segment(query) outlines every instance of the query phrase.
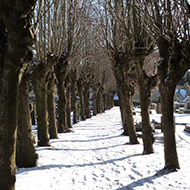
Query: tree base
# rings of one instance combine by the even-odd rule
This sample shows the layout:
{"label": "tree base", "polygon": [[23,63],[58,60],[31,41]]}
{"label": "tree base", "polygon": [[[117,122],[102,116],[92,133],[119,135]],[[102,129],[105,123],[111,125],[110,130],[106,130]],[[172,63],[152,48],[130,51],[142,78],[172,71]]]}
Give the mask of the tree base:
{"label": "tree base", "polygon": [[134,141],[136,142],[126,142],[125,145],[131,145],[140,144],[139,141]]}
{"label": "tree base", "polygon": [[50,139],[59,139],[59,137],[55,136],[57,137],[50,137]]}
{"label": "tree base", "polygon": [[151,151],[143,151],[142,155],[143,153],[143,155],[147,155],[155,153],[155,151],[153,150]]}
{"label": "tree base", "polygon": [[128,132],[125,131],[120,135],[125,136],[129,136]]}
{"label": "tree base", "polygon": [[58,133],[66,133],[75,132],[69,128],[70,127],[65,126],[62,124],[58,129]]}
{"label": "tree base", "polygon": [[27,159],[21,160],[21,158],[19,163],[17,162],[16,164],[18,168],[27,168],[36,167],[38,164],[38,160],[39,158],[37,153],[36,155],[35,153],[34,158],[30,159],[31,160]]}
{"label": "tree base", "polygon": [[42,147],[49,146],[50,146],[50,143],[48,142],[38,141],[38,146]]}
{"label": "tree base", "polygon": [[180,168],[170,165],[166,165],[163,169],[159,170],[155,175],[155,176],[159,176],[167,174],[172,172],[176,172],[179,170],[177,169],[181,169]]}

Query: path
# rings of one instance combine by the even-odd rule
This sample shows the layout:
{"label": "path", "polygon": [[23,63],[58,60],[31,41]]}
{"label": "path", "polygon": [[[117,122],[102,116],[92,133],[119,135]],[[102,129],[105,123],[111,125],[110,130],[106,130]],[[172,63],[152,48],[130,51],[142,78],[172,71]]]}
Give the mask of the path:
{"label": "path", "polygon": [[177,138],[180,159],[182,169],[175,173],[163,176],[155,177],[154,174],[164,166],[163,143],[160,141],[156,141],[155,146],[154,145],[156,153],[154,154],[144,156],[140,154],[143,152],[142,140],[140,145],[124,145],[128,141],[128,137],[121,136],[122,131],[119,107],[114,107],[114,108],[85,121],[81,121],[72,129],[76,132],[68,134],[59,134],[59,139],[50,141],[52,147],[36,147],[39,155],[39,166],[35,168],[23,169],[18,169],[17,176],[16,190],[101,190],[116,190],[133,189],[137,190],[154,189],[162,190],[167,189],[190,189],[189,175],[190,168],[187,163],[187,159],[190,160],[190,156],[185,154],[190,150],[189,144],[188,144],[180,138]]}

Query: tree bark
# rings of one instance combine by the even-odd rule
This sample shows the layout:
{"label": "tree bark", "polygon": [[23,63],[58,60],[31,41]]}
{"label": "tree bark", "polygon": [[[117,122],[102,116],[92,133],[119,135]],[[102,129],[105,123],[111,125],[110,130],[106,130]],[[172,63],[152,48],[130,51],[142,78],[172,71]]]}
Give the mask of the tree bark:
{"label": "tree bark", "polygon": [[91,118],[90,102],[90,90],[89,92],[90,88],[90,85],[88,84],[86,84],[84,90],[84,98],[85,108],[85,112],[86,118]]}
{"label": "tree bark", "polygon": [[58,139],[57,128],[56,118],[55,103],[55,88],[56,80],[54,75],[55,74],[51,72],[50,75],[49,79],[48,77],[47,94],[47,100],[48,116],[48,124],[49,122],[48,127],[49,131],[50,139]]}
{"label": "tree bark", "polygon": [[140,102],[141,109],[142,127],[143,143],[144,151],[143,149],[143,154],[149,154],[154,153],[153,144],[155,140],[155,139],[152,132],[152,128],[150,124],[149,112],[150,98],[150,90],[145,85],[139,84]]}
{"label": "tree bark", "polygon": [[93,116],[96,116],[97,114],[97,89],[96,89],[93,95]]}
{"label": "tree bark", "polygon": [[78,88],[80,100],[80,111],[81,119],[82,121],[86,120],[85,111],[84,100],[83,87],[82,80],[80,77],[78,80]]}
{"label": "tree bark", "polygon": [[126,107],[124,105],[124,100],[122,99],[121,92],[120,93],[121,89],[119,86],[118,90],[118,94],[120,105],[119,104],[120,107],[121,117],[123,129],[124,131],[123,130],[123,135],[129,136],[128,129],[126,121]]}
{"label": "tree bark", "polygon": [[60,58],[60,60],[58,64],[57,64],[55,68],[57,80],[58,80],[57,89],[58,96],[59,98],[57,108],[58,106],[58,111],[57,109],[58,115],[58,119],[57,117],[58,123],[58,133],[64,133],[71,132],[67,125],[67,121],[66,104],[67,101],[66,96],[66,89],[64,83],[66,78],[68,65],[68,61],[65,62],[64,59]]}
{"label": "tree bark", "polygon": [[155,141],[155,139],[152,132],[153,132],[150,122],[149,110],[150,102],[151,89],[157,84],[157,76],[148,77],[143,67],[144,65],[143,63],[144,59],[141,55],[139,59],[137,55],[136,57],[137,61],[136,60],[136,65],[138,84],[139,88],[140,100],[141,111],[142,125],[143,146],[144,147],[143,154],[149,154],[154,153],[153,144]]}
{"label": "tree bark", "polygon": [[[158,65],[158,70],[160,78],[159,93],[160,91],[162,106],[162,125],[164,136],[164,149],[165,165],[164,170],[175,171],[180,168],[178,158],[176,146],[175,133],[175,125],[173,113],[174,105],[174,95],[176,86],[180,80],[182,78],[189,67],[189,62],[188,57],[190,56],[184,57],[184,54],[181,53],[179,43],[176,39],[175,43],[175,47],[172,48],[172,57],[168,49],[172,47],[170,43],[168,41],[161,37],[159,37],[157,42],[159,49],[160,56],[161,58]],[[180,61],[183,59],[184,63]],[[185,47],[184,50],[186,50]]]}
{"label": "tree bark", "polygon": [[71,119],[71,86],[67,85],[66,92],[67,101],[66,106],[67,120],[67,126],[70,128],[72,128]]}
{"label": "tree bark", "polygon": [[0,84],[0,103],[1,101],[0,110],[0,149],[1,154],[0,161],[0,187],[3,189],[7,190],[11,190],[15,189],[15,185],[16,177],[15,179],[16,171],[15,157],[16,149],[16,137],[17,129],[16,131],[17,123],[17,109],[18,87],[18,73],[19,69],[16,73],[15,70],[15,66],[11,63],[11,59],[7,57],[5,63],[9,65],[4,67],[4,71],[0,74],[1,79]]}
{"label": "tree bark", "polygon": [[33,167],[37,166],[38,156],[37,152],[36,154],[36,149],[34,145],[34,136],[32,132],[32,126],[30,113],[29,104],[29,100],[28,96],[29,86],[30,81],[28,72],[27,74],[26,72],[23,77],[19,86],[19,95],[18,114],[18,128],[17,135],[16,154],[16,163],[17,167]]}
{"label": "tree bark", "polygon": [[97,96],[97,113],[102,113],[103,109],[103,104],[102,91],[102,86],[101,86],[98,91]]}
{"label": "tree bark", "polygon": [[77,78],[77,69],[76,69],[72,72],[71,81],[71,100],[72,104],[71,102],[73,114],[73,124],[75,124],[79,121],[77,121],[78,116],[77,111],[77,101],[76,94]]}
{"label": "tree bark", "polygon": [[129,140],[131,144],[139,144],[139,142],[138,142],[135,128],[134,124],[132,108],[133,103],[132,105],[133,96],[132,96],[130,91],[127,91],[129,90],[125,88],[123,89],[122,90],[122,96],[121,94],[123,101],[123,105],[125,109],[124,114],[125,114],[124,116],[125,120],[124,122],[126,126],[123,127],[127,128],[129,136]]}
{"label": "tree bark", "polygon": [[38,134],[38,145],[41,146],[50,146],[49,142],[48,127],[47,107],[47,82],[48,74],[52,68],[56,65],[58,61],[56,56],[52,56],[51,53],[48,53],[46,59],[47,57],[47,61],[45,58],[45,62],[43,61],[39,61],[35,64],[34,64],[32,68],[33,70],[33,77],[32,82],[34,89],[36,100],[37,124]]}
{"label": "tree bark", "polygon": [[164,135],[164,147],[165,163],[165,167],[168,169],[178,169],[180,168],[178,159],[176,146],[175,131],[175,123],[173,113],[174,109],[173,96],[174,98],[175,89],[176,85],[174,84],[169,86],[163,85],[165,84],[160,84],[160,90],[162,105],[162,124]]}
{"label": "tree bark", "polygon": [[103,105],[103,111],[104,111],[108,110],[108,106],[109,108],[108,103],[108,93],[104,93],[103,96],[103,103],[104,107]]}
{"label": "tree bark", "polygon": [[66,109],[66,90],[64,86],[64,76],[57,76],[58,82],[57,88],[58,98],[59,96],[58,105],[58,132],[61,133],[67,132],[67,126]]}
{"label": "tree bark", "polygon": [[137,138],[136,131],[134,124],[132,108],[133,108],[133,100],[135,81],[136,75],[135,73],[134,66],[130,64],[130,57],[126,57],[125,54],[121,53],[119,53],[118,56],[115,57],[115,63],[116,61],[115,67],[116,67],[114,75],[115,75],[118,87],[119,96],[121,101],[120,100],[120,104],[122,103],[124,109],[122,110],[124,126],[123,124],[124,129],[126,129],[125,133],[128,134],[129,134],[129,140],[131,144],[139,144],[139,142]]}
{"label": "tree bark", "polygon": [[[36,103],[37,121],[38,139],[38,145],[41,146],[50,146],[49,141],[48,131],[47,116],[47,91],[46,76],[42,66],[42,70],[38,69],[37,68],[34,72],[33,79],[33,81],[32,81],[36,98]],[[41,64],[43,64],[42,62]]]}
{"label": "tree bark", "polygon": [[20,72],[22,67],[23,67],[24,61],[28,63],[31,59],[31,53],[28,47],[31,47],[33,44],[32,28],[31,19],[33,15],[33,9],[35,5],[35,1],[25,2],[27,1],[21,1],[15,2],[8,0],[2,0],[0,3],[0,14],[1,12],[0,21],[0,87],[0,154],[1,152],[0,161],[0,185],[1,189],[6,190],[14,190],[15,186],[16,164],[15,165],[16,147],[17,121],[18,115],[17,116],[18,106],[18,85],[22,75]]}

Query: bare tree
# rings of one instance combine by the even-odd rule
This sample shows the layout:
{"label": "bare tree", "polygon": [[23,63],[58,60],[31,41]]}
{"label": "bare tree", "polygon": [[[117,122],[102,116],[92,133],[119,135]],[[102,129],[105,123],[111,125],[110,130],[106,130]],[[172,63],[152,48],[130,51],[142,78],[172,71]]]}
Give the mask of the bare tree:
{"label": "bare tree", "polygon": [[154,141],[155,141],[154,137],[152,133],[152,128],[150,124],[149,113],[150,98],[151,94],[151,90],[156,86],[158,79],[157,73],[151,73],[151,75],[147,75],[145,68],[144,59],[145,61],[146,56],[153,52],[155,47],[155,39],[148,34],[143,25],[143,18],[140,13],[138,2],[132,0],[131,2],[127,1],[122,4],[122,12],[125,16],[127,10],[129,18],[128,23],[118,17],[118,21],[119,20],[124,32],[125,38],[127,38],[132,56],[132,60],[134,61],[137,78],[138,86],[140,97],[141,112],[142,122],[143,148],[144,147],[143,154],[149,154],[154,152],[153,145]]}
{"label": "bare tree", "polygon": [[128,15],[123,15],[121,8],[122,4],[115,0],[110,0],[105,3],[99,2],[99,10],[103,10],[101,13],[100,17],[102,32],[104,39],[104,46],[107,50],[109,57],[112,62],[115,76],[117,82],[118,92],[121,104],[121,111],[124,130],[124,134],[129,135],[130,143],[134,144],[139,143],[137,139],[133,118],[132,109],[132,99],[134,92],[135,83],[134,72],[134,67],[131,61],[132,57],[129,50],[129,46],[128,42],[123,34],[118,18],[124,17],[122,19],[129,18]]}
{"label": "bare tree", "polygon": [[189,62],[189,36],[190,33],[189,28],[188,5],[184,0],[179,2],[167,0],[159,1],[155,0],[148,3],[143,0],[146,10],[146,16],[147,20],[145,21],[146,29],[152,36],[156,38],[160,56],[161,57],[158,66],[158,71],[160,78],[159,91],[160,91],[162,106],[162,125],[164,134],[164,138],[165,170],[174,171],[180,168],[177,155],[175,135],[175,125],[173,113],[173,103],[175,90],[176,86],[186,72],[190,67]]}
{"label": "bare tree", "polygon": [[[53,67],[57,64],[60,54],[60,50],[58,47],[59,44],[51,44],[52,36],[52,28],[51,23],[52,20],[56,21],[56,17],[52,17],[52,9],[56,12],[55,8],[55,4],[53,4],[53,1],[46,0],[42,0],[37,3],[36,8],[36,17],[34,17],[34,21],[36,28],[36,33],[35,38],[36,36],[35,51],[34,64],[30,66],[30,69],[33,70],[32,78],[32,82],[35,94],[36,100],[37,121],[38,133],[38,146],[50,146],[49,142],[47,118],[47,75]],[[53,22],[54,26],[53,29],[57,28],[57,23]],[[49,116],[54,116],[54,114],[49,114]],[[57,124],[54,122],[49,122],[52,124]],[[52,128],[56,129],[56,126]],[[51,100],[54,101],[54,99]]]}
{"label": "bare tree", "polygon": [[59,82],[57,86],[59,98],[58,105],[58,126],[59,132],[68,132],[70,131],[67,125],[66,120],[67,122],[66,113],[66,95],[65,93],[66,91],[63,83],[66,78],[68,66],[70,65],[71,61],[72,58],[77,54],[80,49],[80,45],[81,46],[86,35],[86,31],[88,30],[88,20],[87,20],[89,12],[88,4],[89,2],[85,0],[85,1],[80,2],[76,0],[72,0],[74,1],[65,1],[63,5],[65,6],[64,10],[65,10],[63,18],[64,27],[63,30],[64,35],[63,42],[62,55],[59,62],[56,67],[56,74],[58,81]]}

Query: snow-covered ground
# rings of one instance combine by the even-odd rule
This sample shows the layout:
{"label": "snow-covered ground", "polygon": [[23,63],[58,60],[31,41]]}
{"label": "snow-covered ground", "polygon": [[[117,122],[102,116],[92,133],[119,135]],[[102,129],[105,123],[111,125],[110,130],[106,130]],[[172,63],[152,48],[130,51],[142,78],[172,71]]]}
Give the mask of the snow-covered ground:
{"label": "snow-covered ground", "polygon": [[[168,189],[171,190],[186,189],[190,190],[190,134],[184,131],[184,125],[176,125],[176,138],[178,155],[181,169],[176,172],[163,175],[155,175],[157,171],[161,170],[164,166],[164,156],[162,135],[158,129],[155,135],[156,141],[154,145],[155,153],[150,155],[142,155],[143,147],[142,141],[139,137],[140,145],[127,145],[128,137],[121,136],[122,130],[119,107],[115,107],[110,110],[84,121],[82,121],[72,127],[75,133],[59,134],[59,139],[49,141],[52,147],[37,147],[37,151],[39,155],[39,163],[38,167],[25,169],[23,168],[17,170],[16,190],[101,190],[145,190],[149,189],[164,190]],[[178,121],[190,121],[190,115],[176,115]],[[151,114],[151,119],[159,119],[161,115]],[[134,118],[138,120],[138,115]]]}

